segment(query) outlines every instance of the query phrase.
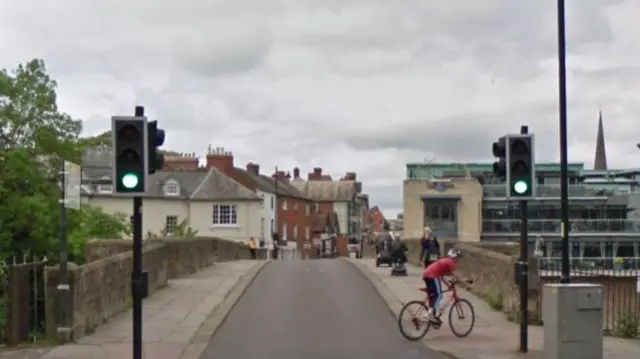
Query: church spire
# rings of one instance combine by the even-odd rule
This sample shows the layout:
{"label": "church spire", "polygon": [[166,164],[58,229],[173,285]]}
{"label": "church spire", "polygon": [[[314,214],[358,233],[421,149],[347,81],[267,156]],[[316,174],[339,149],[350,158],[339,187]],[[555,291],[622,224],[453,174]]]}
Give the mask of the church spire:
{"label": "church spire", "polygon": [[605,141],[603,125],[602,110],[599,111],[598,131],[597,133],[596,148],[594,164],[594,170],[603,171],[607,171],[607,162],[605,145]]}

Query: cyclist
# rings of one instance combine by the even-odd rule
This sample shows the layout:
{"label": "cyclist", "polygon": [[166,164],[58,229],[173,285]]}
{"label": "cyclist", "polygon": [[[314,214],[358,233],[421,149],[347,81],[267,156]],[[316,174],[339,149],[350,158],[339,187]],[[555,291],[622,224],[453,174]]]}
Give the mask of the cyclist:
{"label": "cyclist", "polygon": [[434,322],[438,322],[436,311],[439,303],[443,297],[442,282],[442,278],[446,276],[451,276],[456,280],[460,278],[456,271],[457,260],[462,257],[460,251],[452,248],[448,252],[446,257],[441,258],[430,264],[427,267],[424,271],[422,277],[428,290],[431,299],[429,304],[430,308],[427,312],[427,320]]}

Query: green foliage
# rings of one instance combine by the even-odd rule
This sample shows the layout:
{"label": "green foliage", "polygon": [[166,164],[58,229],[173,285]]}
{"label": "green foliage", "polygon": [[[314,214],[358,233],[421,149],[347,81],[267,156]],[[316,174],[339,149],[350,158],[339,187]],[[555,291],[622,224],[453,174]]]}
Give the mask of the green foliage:
{"label": "green foliage", "polygon": [[148,231],[146,237],[148,239],[153,239],[171,237],[176,237],[188,239],[189,238],[193,238],[198,235],[198,231],[190,227],[187,218],[178,223],[172,233],[168,233],[167,228],[162,229],[158,234]]}
{"label": "green foliage", "polygon": [[617,321],[613,331],[613,335],[625,338],[637,338],[640,334],[640,318],[637,313],[629,311],[630,312],[620,313]]}
{"label": "green foliage", "polygon": [[503,300],[504,298],[504,294],[502,290],[497,288],[493,289],[492,289],[485,299],[488,305],[493,309],[497,311],[502,311],[504,308]]}
{"label": "green foliage", "polygon": [[[52,261],[57,258],[59,235],[59,189],[57,185],[57,174],[63,160],[79,163],[84,145],[102,140],[105,136],[93,140],[79,139],[82,123],[59,111],[57,104],[56,83],[47,73],[43,60],[33,60],[10,71],[4,69],[0,71],[0,256],[20,255],[27,252],[40,256],[47,255]],[[69,210],[67,232],[72,260],[82,262],[84,243],[90,238],[117,238],[129,231],[129,224],[123,217],[106,214],[96,208],[84,206],[79,210]]]}

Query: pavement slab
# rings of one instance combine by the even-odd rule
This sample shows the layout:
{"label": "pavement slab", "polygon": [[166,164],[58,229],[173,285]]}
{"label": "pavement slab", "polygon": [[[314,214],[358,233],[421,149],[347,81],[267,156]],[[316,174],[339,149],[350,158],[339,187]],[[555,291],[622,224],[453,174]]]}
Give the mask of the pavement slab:
{"label": "pavement slab", "polygon": [[[213,266],[190,276],[169,281],[168,286],[143,301],[143,349],[144,359],[180,359],[190,346],[207,319],[221,307],[229,295],[235,290],[243,291],[268,261],[239,260],[235,261],[217,263]],[[132,359],[132,311],[128,310],[100,327],[93,333],[73,343],[48,349],[42,352],[39,356],[23,357],[29,359]],[[238,288],[240,282],[247,282],[245,288]],[[17,359],[22,357],[6,357],[10,359]],[[210,329],[209,337],[214,333]]]}
{"label": "pavement slab", "polygon": [[[439,330],[431,330],[423,340],[424,344],[438,351],[459,359],[505,359],[520,358],[543,359],[543,350],[544,334],[542,326],[529,326],[529,353],[524,354],[519,352],[519,325],[507,320],[504,314],[491,309],[485,301],[469,292],[459,288],[459,296],[468,300],[472,303],[476,314],[476,324],[471,334],[466,338],[458,338],[453,335],[446,320]],[[422,269],[412,265],[407,265],[408,277],[391,277],[389,268],[383,267],[376,267],[374,259],[346,259],[358,268],[369,278],[394,314],[397,318],[403,304],[411,300],[424,299],[424,294],[417,290],[425,286],[421,278]],[[640,340],[609,337],[604,337],[604,359],[619,359],[640,358]]]}

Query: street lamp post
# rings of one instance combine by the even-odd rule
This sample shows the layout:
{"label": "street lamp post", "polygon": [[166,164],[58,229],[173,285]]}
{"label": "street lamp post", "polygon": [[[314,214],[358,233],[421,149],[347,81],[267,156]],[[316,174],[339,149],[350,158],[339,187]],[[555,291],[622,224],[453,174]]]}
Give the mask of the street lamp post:
{"label": "street lamp post", "polygon": [[557,0],[558,51],[559,90],[560,154],[561,180],[561,237],[562,241],[561,246],[562,251],[561,260],[561,283],[570,283],[569,240],[569,212],[568,189],[568,164],[567,123],[567,100],[566,77],[566,46],[565,23],[565,0]]}

